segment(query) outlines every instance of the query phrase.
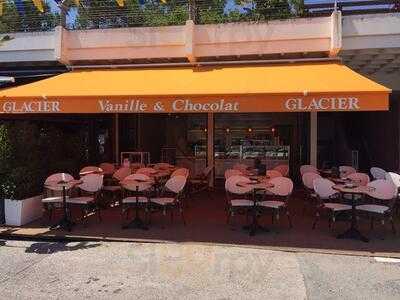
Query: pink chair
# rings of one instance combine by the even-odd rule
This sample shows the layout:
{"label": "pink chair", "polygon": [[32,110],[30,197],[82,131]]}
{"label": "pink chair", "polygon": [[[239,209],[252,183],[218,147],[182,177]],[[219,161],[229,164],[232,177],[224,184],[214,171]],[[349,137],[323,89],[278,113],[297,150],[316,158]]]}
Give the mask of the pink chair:
{"label": "pink chair", "polygon": [[154,169],[159,170],[167,170],[171,168],[173,168],[173,166],[171,164],[167,163],[158,163],[154,165]]}
{"label": "pink chair", "polygon": [[267,170],[266,172],[266,176],[270,178],[269,179],[277,178],[279,177],[283,177],[283,174],[276,170]]}
{"label": "pink chair", "polygon": [[59,207],[60,207],[59,203],[63,202],[62,193],[62,187],[56,185],[52,186],[51,183],[56,183],[62,181],[71,181],[75,178],[69,174],[65,173],[58,173],[50,175],[45,181],[42,202],[45,213],[48,215],[48,220],[51,221],[54,211]]}
{"label": "pink chair", "polygon": [[238,211],[244,210],[246,214],[246,220],[248,216],[248,212],[254,205],[254,201],[249,199],[252,188],[249,186],[243,187],[237,184],[240,183],[247,183],[251,181],[249,178],[241,175],[232,175],[226,180],[225,185],[226,194],[227,200],[228,211],[227,222],[229,225],[230,218],[234,216],[235,212]]}
{"label": "pink chair", "polygon": [[103,170],[105,176],[106,175],[111,176],[115,172],[115,168],[114,164],[110,163],[101,163],[99,166],[99,168]]}
{"label": "pink chair", "polygon": [[339,166],[339,170],[340,178],[345,178],[349,176],[349,175],[357,172],[357,170],[351,166]]}
{"label": "pink chair", "polygon": [[319,172],[317,168],[315,166],[311,165],[302,165],[300,168],[300,174],[303,175],[306,173],[314,173],[319,174]]}
{"label": "pink chair", "polygon": [[155,170],[157,169],[145,167],[143,168],[141,168],[135,171],[137,172],[134,173],[139,174],[144,174],[148,176],[150,176],[155,174],[159,171]]}
{"label": "pink chair", "polygon": [[166,182],[164,187],[159,197],[150,198],[150,203],[153,208],[162,211],[165,220],[167,213],[168,209],[170,211],[171,223],[173,219],[173,214],[174,210],[179,210],[183,222],[186,226],[186,222],[184,216],[182,201],[183,191],[185,187],[187,181],[187,177],[183,175],[177,175],[172,177]]}
{"label": "pink chair", "polygon": [[312,228],[315,229],[317,222],[320,217],[320,213],[322,210],[326,210],[330,212],[329,223],[329,228],[332,228],[332,222],[335,223],[337,214],[344,211],[348,211],[352,209],[351,205],[344,204],[339,202],[340,198],[340,194],[332,188],[335,184],[335,183],[327,179],[321,178],[316,178],[313,182],[315,192],[319,201],[314,222]]}
{"label": "pink chair", "polygon": [[277,171],[281,174],[282,174],[283,177],[287,177],[289,173],[289,166],[286,164],[283,164],[279,165],[273,168],[273,170]]}
{"label": "pink chair", "polygon": [[387,172],[381,168],[377,167],[372,167],[370,170],[371,176],[372,174],[373,179],[377,180],[378,179],[385,179]]}
{"label": "pink chair", "polygon": [[114,173],[110,182],[106,182],[108,184],[103,186],[103,190],[106,192],[111,193],[112,198],[111,205],[115,205],[117,199],[121,200],[120,199],[119,197],[121,192],[121,187],[120,182],[125,179],[125,178],[131,174],[131,169],[127,167],[123,167],[114,172]]}
{"label": "pink chair", "polygon": [[171,177],[179,176],[183,176],[186,177],[186,180],[189,176],[189,169],[185,168],[180,168],[176,170],[171,174]]}
{"label": "pink chair", "polygon": [[267,190],[272,194],[265,197],[272,197],[274,200],[265,200],[255,203],[260,207],[264,209],[268,209],[272,210],[272,221],[274,221],[274,217],[279,220],[281,212],[285,212],[287,216],[290,228],[292,228],[292,223],[290,215],[290,211],[288,209],[288,202],[293,190],[293,183],[291,179],[284,177],[275,177],[268,182],[274,186]]}
{"label": "pink chair", "polygon": [[232,169],[227,169],[224,174],[224,176],[226,180],[230,178],[232,176],[243,175],[243,174],[240,170]]}
{"label": "pink chair", "polygon": [[314,206],[316,205],[317,197],[316,193],[314,191],[314,180],[319,178],[323,178],[317,173],[311,172],[307,172],[302,175],[302,179],[303,185],[306,191],[307,197],[304,202],[303,209],[303,216],[305,212],[307,204],[310,206]]}
{"label": "pink chair", "polygon": [[391,223],[392,230],[393,234],[396,234],[396,231],[393,218],[393,213],[396,200],[398,196],[398,192],[397,188],[391,181],[382,179],[378,179],[371,182],[367,185],[373,189],[368,192],[368,203],[356,206],[356,210],[362,214],[366,214],[370,220],[371,224],[371,229],[373,229],[374,221],[376,218],[380,219],[382,225],[385,226],[385,220],[388,219]]}
{"label": "pink chair", "polygon": [[95,174],[89,174],[80,179],[84,182],[78,186],[81,195],[77,197],[69,198],[67,199],[67,203],[70,205],[80,206],[82,214],[82,218],[85,222],[85,226],[87,223],[88,217],[91,212],[97,213],[99,221],[101,221],[100,208],[98,204],[103,184],[103,175]]}
{"label": "pink chair", "polygon": [[361,186],[367,186],[367,185],[370,181],[368,174],[364,173],[355,172],[357,173],[353,173],[347,176],[348,179]]}

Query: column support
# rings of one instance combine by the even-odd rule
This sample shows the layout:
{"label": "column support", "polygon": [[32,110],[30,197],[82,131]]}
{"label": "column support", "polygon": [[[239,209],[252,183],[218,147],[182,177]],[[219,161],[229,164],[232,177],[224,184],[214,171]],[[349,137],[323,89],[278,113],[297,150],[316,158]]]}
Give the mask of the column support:
{"label": "column support", "polygon": [[[212,113],[208,113],[207,116],[207,166],[214,165],[214,118],[214,114]],[[214,174],[215,170],[213,170],[211,176],[212,179],[209,184],[210,187],[214,187]]]}
{"label": "column support", "polygon": [[120,163],[119,150],[119,116],[120,115],[116,114],[114,116],[114,140],[115,148],[114,146],[115,152],[115,161],[118,165]]}
{"label": "column support", "polygon": [[317,156],[318,136],[318,117],[317,112],[310,112],[310,164],[317,167]]}

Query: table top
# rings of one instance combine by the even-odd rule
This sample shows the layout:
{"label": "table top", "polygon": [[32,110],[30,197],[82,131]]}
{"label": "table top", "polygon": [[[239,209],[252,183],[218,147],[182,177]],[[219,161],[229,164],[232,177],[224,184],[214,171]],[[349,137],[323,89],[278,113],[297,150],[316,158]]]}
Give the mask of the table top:
{"label": "table top", "polygon": [[87,171],[83,172],[80,172],[79,175],[81,176],[90,175],[88,174],[93,174],[104,175],[105,174],[104,171]]}
{"label": "table top", "polygon": [[77,180],[73,179],[75,180],[65,181],[50,181],[46,183],[45,182],[45,186],[50,187],[70,187],[70,188],[76,185],[83,183],[83,181],[81,180]]}
{"label": "table top", "polygon": [[238,182],[237,185],[241,187],[249,187],[253,190],[266,190],[270,188],[274,187],[274,185],[266,181],[252,181],[250,182]]}
{"label": "table top", "polygon": [[373,191],[374,189],[374,188],[366,186],[359,186],[355,185],[354,187],[348,187],[343,184],[336,184],[338,185],[334,185],[332,188],[342,193],[351,194],[368,194],[368,193]]}

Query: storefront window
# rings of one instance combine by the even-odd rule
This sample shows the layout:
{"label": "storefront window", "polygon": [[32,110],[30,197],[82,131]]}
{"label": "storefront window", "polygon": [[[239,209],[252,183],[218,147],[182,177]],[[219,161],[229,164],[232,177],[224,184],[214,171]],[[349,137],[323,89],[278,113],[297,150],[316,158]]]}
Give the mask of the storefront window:
{"label": "storefront window", "polygon": [[265,172],[265,169],[269,169],[279,164],[289,164],[291,131],[291,127],[285,124],[284,116],[280,120],[270,114],[253,113],[251,114],[218,114],[215,118],[215,132],[214,149],[216,173],[216,177],[223,177],[225,170],[240,162],[246,164],[250,167],[256,167],[262,169],[261,172]]}

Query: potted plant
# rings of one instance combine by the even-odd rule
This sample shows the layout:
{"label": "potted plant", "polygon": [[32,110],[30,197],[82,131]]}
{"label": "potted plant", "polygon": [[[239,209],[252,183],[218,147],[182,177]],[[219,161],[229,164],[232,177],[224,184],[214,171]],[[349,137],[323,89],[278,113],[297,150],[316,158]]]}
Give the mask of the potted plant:
{"label": "potted plant", "polygon": [[17,226],[21,226],[41,217],[42,213],[41,194],[43,176],[41,166],[41,157],[38,149],[37,128],[32,123],[26,122],[21,122],[17,123],[5,124],[0,126],[0,163],[1,167],[0,180],[0,199],[4,199],[4,213],[6,225]]}

